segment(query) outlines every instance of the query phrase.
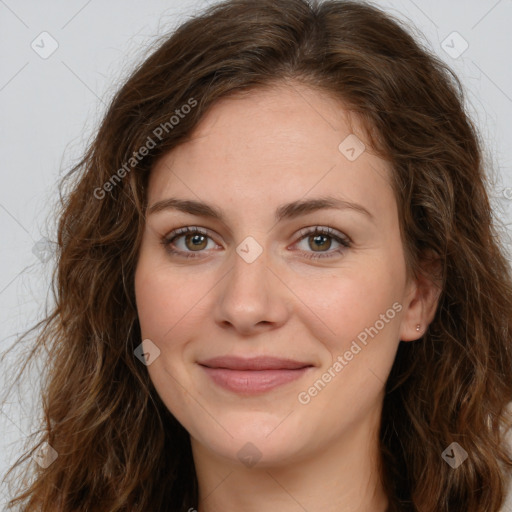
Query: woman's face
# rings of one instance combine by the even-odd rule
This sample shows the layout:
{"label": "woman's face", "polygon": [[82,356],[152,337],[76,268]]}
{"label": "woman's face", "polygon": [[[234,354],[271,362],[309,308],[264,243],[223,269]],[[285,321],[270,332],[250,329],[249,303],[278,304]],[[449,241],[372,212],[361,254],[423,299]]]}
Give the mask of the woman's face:
{"label": "woman's face", "polygon": [[418,339],[416,325],[424,320],[416,284],[407,280],[396,203],[390,183],[390,167],[362,146],[363,136],[357,126],[349,127],[341,104],[323,94],[296,83],[220,100],[205,116],[191,139],[160,159],[149,176],[148,213],[135,280],[138,313],[146,351],[152,355],[147,368],[156,389],[166,406],[190,433],[195,454],[202,453],[246,464],[274,465],[289,463],[337,445],[364,443],[377,434],[384,388],[400,340]]}

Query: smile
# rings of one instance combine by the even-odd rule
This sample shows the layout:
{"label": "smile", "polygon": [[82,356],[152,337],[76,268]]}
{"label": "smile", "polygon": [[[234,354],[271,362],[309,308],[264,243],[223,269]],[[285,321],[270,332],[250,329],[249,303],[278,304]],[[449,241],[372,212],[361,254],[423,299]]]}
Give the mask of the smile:
{"label": "smile", "polygon": [[216,385],[233,392],[247,395],[263,393],[296,380],[300,378],[314,366],[309,363],[301,362],[285,359],[262,357],[247,359],[230,356],[225,356],[204,361],[199,363],[204,371]]}

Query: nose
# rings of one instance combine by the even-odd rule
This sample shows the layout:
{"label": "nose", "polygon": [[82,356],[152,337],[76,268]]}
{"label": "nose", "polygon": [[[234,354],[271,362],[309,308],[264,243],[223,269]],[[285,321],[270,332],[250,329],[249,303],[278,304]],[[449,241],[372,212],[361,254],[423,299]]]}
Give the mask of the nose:
{"label": "nose", "polygon": [[270,259],[265,249],[254,261],[249,262],[234,251],[232,257],[232,268],[227,273],[216,288],[218,295],[215,302],[215,322],[224,329],[231,328],[243,335],[249,335],[277,328],[285,323],[289,315],[290,302],[286,287],[278,276],[278,272],[270,267]]}

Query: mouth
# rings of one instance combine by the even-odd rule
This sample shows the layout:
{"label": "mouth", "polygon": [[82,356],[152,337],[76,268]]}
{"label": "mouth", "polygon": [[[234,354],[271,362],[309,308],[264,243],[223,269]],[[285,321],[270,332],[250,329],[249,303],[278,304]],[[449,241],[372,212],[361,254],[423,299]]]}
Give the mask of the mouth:
{"label": "mouth", "polygon": [[199,365],[215,384],[234,393],[250,395],[263,393],[296,380],[300,378],[315,366],[310,363],[286,359],[267,357],[243,358],[232,356],[222,356],[199,362]]}

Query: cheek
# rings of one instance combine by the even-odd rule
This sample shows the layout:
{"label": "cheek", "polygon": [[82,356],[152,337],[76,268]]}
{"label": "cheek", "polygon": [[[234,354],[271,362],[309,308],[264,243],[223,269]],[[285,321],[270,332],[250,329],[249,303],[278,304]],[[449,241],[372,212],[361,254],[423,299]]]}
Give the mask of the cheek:
{"label": "cheek", "polygon": [[142,259],[139,263],[135,276],[135,290],[137,309],[143,337],[158,340],[163,344],[171,338],[176,339],[176,332],[185,324],[189,324],[201,309],[201,301],[205,296],[210,288],[205,279],[195,279],[188,272],[173,272],[164,264],[159,264]]}
{"label": "cheek", "polygon": [[381,315],[385,315],[385,331],[398,333],[398,307],[392,305],[399,302],[403,296],[403,278],[398,271],[393,272],[381,261],[371,261],[364,265],[343,269],[338,275],[334,274],[310,279],[306,279],[296,276],[291,286],[302,303],[301,308],[305,317],[316,318],[315,324],[321,329],[315,334],[330,346],[331,352],[335,350],[340,351],[361,332],[378,322],[377,328],[382,328]]}
{"label": "cheek", "polygon": [[195,388],[192,376],[188,371],[187,358],[187,342],[195,325],[202,325],[199,321],[201,298],[211,286],[201,289],[200,282],[197,286],[190,286],[191,280],[187,281],[176,273],[170,272],[168,268],[149,259],[141,258],[135,274],[135,292],[142,339],[151,339],[160,349],[160,355],[146,368],[158,394],[168,409],[185,427],[190,432],[196,432],[195,418],[202,418],[204,411],[186,390]]}
{"label": "cheek", "polygon": [[316,292],[309,294],[308,306],[316,312],[326,326],[320,339],[328,352],[323,360],[322,369],[303,391],[302,400],[315,402],[320,410],[326,407],[340,413],[350,404],[355,418],[366,414],[380,395],[393,363],[399,343],[400,318],[404,307],[401,303],[404,281],[400,265],[391,266],[382,259],[343,273],[343,277],[334,277],[323,287],[324,293],[320,292],[321,288],[310,287]]}

